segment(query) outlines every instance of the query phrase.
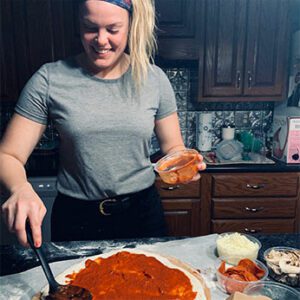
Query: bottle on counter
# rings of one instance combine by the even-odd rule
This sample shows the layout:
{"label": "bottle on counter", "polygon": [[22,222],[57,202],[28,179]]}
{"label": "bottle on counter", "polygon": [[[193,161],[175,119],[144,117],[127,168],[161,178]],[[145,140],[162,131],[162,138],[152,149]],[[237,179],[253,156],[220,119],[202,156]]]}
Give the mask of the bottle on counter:
{"label": "bottle on counter", "polygon": [[201,151],[210,151],[212,147],[212,113],[210,112],[204,111],[197,114],[196,132],[196,147]]}

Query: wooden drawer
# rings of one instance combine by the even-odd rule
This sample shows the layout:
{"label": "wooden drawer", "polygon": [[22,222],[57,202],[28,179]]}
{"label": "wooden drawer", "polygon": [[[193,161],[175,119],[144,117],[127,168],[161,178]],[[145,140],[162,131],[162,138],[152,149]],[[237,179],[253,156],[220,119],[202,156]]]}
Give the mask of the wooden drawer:
{"label": "wooden drawer", "polygon": [[161,198],[199,198],[200,196],[200,181],[191,182],[187,184],[184,184],[172,185],[164,183],[160,178],[157,178],[155,183]]}
{"label": "wooden drawer", "polygon": [[235,219],[244,218],[248,219],[255,218],[268,218],[281,217],[285,218],[290,217],[295,217],[296,211],[296,198],[246,198],[242,199],[238,198],[229,198],[225,199],[221,198],[212,198],[213,210],[213,219]]}
{"label": "wooden drawer", "polygon": [[233,174],[217,174],[213,175],[213,197],[253,197],[274,196],[290,197],[297,196],[299,176],[294,173],[237,173]]}
{"label": "wooden drawer", "polygon": [[263,220],[259,219],[255,220],[246,220],[212,220],[212,233],[234,232],[249,233],[290,233],[295,232],[295,219],[284,219],[286,220],[279,219],[275,219]]}

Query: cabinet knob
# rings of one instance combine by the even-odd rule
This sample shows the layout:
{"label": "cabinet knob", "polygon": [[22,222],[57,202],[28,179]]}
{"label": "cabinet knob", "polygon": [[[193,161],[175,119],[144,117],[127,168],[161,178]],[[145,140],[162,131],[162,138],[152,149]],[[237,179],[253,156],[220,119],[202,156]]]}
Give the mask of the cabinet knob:
{"label": "cabinet knob", "polygon": [[247,233],[257,233],[262,231],[262,229],[258,228],[260,229],[254,229],[244,228],[244,231]]}
{"label": "cabinet knob", "polygon": [[174,185],[176,186],[168,186],[166,187],[162,186],[161,188],[164,190],[172,191],[175,190],[180,189],[180,186],[178,185]]}
{"label": "cabinet knob", "polygon": [[237,71],[236,76],[236,87],[239,88],[240,88],[241,76],[241,72],[239,71]]}
{"label": "cabinet knob", "polygon": [[253,78],[252,75],[251,71],[249,71],[247,72],[248,78],[248,88],[251,88]]}
{"label": "cabinet knob", "polygon": [[245,210],[248,212],[253,212],[253,213],[261,211],[265,208],[263,207],[253,208],[245,207]]}
{"label": "cabinet knob", "polygon": [[248,188],[257,190],[258,189],[264,188],[264,184],[253,184],[255,185],[251,184],[246,184],[247,189]]}

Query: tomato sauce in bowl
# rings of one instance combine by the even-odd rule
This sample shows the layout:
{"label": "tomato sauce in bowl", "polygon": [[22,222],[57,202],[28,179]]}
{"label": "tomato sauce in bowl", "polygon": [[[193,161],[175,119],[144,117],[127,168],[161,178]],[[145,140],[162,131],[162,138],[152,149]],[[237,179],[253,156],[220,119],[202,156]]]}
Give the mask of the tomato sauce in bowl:
{"label": "tomato sauce in bowl", "polygon": [[199,155],[197,151],[193,149],[187,149],[178,151],[165,156],[158,161],[155,165],[155,170],[159,175],[164,182],[170,184],[175,184],[188,182],[197,174],[198,170],[198,165],[200,162],[198,154]]}

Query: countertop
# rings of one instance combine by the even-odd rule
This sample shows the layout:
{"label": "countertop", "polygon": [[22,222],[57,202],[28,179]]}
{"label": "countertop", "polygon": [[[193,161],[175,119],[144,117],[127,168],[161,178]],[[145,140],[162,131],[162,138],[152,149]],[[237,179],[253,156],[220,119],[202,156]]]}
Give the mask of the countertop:
{"label": "countertop", "polygon": [[300,172],[300,164],[287,164],[283,162],[279,161],[275,161],[275,163],[273,164],[247,164],[215,165],[207,165],[207,169],[203,172],[209,173],[236,172]]}
{"label": "countertop", "polygon": [[[280,161],[275,161],[273,158],[267,157],[274,160],[274,164],[237,164],[215,165],[207,165],[207,169],[203,173],[224,172],[300,172],[300,164],[287,164]],[[39,177],[56,176],[58,171],[57,159],[53,157],[47,157],[47,161],[31,163],[26,168],[26,172],[29,177]],[[154,163],[163,156],[161,152],[153,153],[150,158],[152,163]]]}
{"label": "countertop", "polygon": [[[100,254],[107,248],[114,248],[116,245],[126,247],[132,248],[142,244],[153,244],[159,242],[164,242],[184,239],[184,237],[166,237],[164,238],[138,239],[139,240],[121,240],[99,241],[83,241],[61,242],[54,243],[50,242],[44,243],[43,247],[49,261],[52,262],[76,258],[93,255]],[[32,250],[31,249],[27,249],[19,245],[2,245],[0,248],[1,265],[0,272],[0,276],[21,272],[39,265],[39,264]],[[300,233],[295,234],[255,234],[253,236],[259,239],[262,244],[259,254],[259,259],[263,260],[263,252],[270,247],[277,246],[284,246],[298,248],[300,249]]]}
{"label": "countertop", "polygon": [[[79,241],[52,243],[44,243],[44,250],[55,276],[67,268],[79,262],[80,258],[95,255],[122,248],[136,248],[153,251],[174,256],[201,270],[202,275],[210,289],[214,300],[221,300],[226,299],[226,295],[217,288],[214,277],[214,262],[216,258],[216,242],[217,234],[210,235],[192,238],[180,237],[176,238],[172,237],[131,240],[89,241]],[[0,246],[1,263],[0,292],[0,299],[27,299],[46,285],[46,279],[32,250],[24,248],[18,245],[10,245],[8,246]],[[268,248],[274,246],[287,246],[300,248],[300,234],[256,234],[255,236],[262,244],[258,259],[263,261],[262,254]],[[1,298],[1,294],[5,296],[7,298]],[[12,298],[12,290],[15,290]],[[27,296],[23,298],[25,291]],[[21,297],[14,297],[21,294]]]}
{"label": "countertop", "polygon": [[[283,162],[277,161],[273,164],[241,164],[211,165],[207,165],[206,171],[201,171],[201,173],[213,173],[232,172],[230,173],[247,172],[300,172],[300,164],[287,164]],[[42,177],[57,176],[57,169],[45,168],[43,169],[28,169],[26,173],[30,177]]]}

